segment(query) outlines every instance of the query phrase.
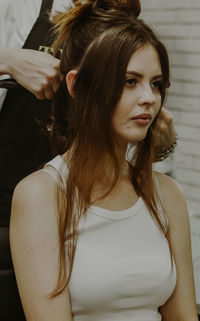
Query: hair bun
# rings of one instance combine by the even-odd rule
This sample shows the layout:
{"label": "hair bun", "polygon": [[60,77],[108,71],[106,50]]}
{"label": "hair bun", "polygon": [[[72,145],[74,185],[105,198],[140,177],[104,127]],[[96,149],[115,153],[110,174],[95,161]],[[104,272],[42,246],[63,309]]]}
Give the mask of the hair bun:
{"label": "hair bun", "polygon": [[115,8],[114,9],[132,12],[136,17],[138,17],[141,11],[141,5],[140,0],[74,0],[74,2],[75,6],[84,5],[91,5],[107,10],[111,9]]}
{"label": "hair bun", "polygon": [[137,17],[138,17],[141,11],[141,5],[140,0],[96,0],[94,3],[96,2],[97,5],[102,8],[106,9],[110,9],[114,8],[118,10],[129,11],[130,13],[130,11]]}

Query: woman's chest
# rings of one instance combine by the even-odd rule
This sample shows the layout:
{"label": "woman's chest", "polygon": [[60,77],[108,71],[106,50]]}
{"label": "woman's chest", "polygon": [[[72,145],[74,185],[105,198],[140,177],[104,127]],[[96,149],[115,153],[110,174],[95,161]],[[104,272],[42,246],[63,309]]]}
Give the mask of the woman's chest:
{"label": "woman's chest", "polygon": [[168,245],[166,240],[155,224],[147,211],[146,216],[141,214],[122,220],[106,220],[101,217],[90,214],[86,223],[85,229],[80,234],[77,247],[72,275],[69,288],[72,301],[86,309],[91,308],[92,302],[104,309],[111,309],[123,306],[123,308],[138,308],[145,305],[152,305],[157,307],[165,302],[173,290],[175,283],[175,277],[171,272],[171,266],[170,255]]}

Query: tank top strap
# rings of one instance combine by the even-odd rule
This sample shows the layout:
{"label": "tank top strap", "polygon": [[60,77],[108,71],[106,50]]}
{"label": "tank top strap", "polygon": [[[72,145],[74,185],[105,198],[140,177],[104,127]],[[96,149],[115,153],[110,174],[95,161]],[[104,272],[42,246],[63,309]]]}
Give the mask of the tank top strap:
{"label": "tank top strap", "polygon": [[168,223],[168,219],[165,212],[164,211],[164,200],[160,184],[158,177],[156,173],[157,172],[153,172],[153,180],[155,187],[157,195],[157,204],[160,214],[160,216],[161,220],[167,230]]}
{"label": "tank top strap", "polygon": [[57,156],[49,162],[45,164],[44,168],[42,170],[50,175],[62,189],[65,189],[67,176],[68,174],[68,170],[63,158],[59,155]]}
{"label": "tank top strap", "polygon": [[159,180],[156,173],[154,171],[153,174],[153,181],[156,189],[157,195],[158,196],[160,200],[162,205],[163,205],[163,197],[161,189]]}

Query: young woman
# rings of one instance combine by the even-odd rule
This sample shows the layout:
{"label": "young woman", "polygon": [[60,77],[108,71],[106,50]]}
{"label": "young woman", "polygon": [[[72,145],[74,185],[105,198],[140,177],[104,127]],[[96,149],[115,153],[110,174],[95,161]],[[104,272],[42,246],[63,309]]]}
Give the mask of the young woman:
{"label": "young woman", "polygon": [[[197,321],[195,302],[188,216],[185,202],[181,189],[174,180],[164,175],[152,172],[154,136],[156,121],[161,109],[169,82],[169,67],[166,49],[153,32],[145,23],[137,18],[140,8],[132,1],[95,0],[97,1],[77,1],[75,8],[56,17],[54,22],[57,33],[55,48],[62,48],[61,70],[66,80],[58,93],[54,103],[53,138],[61,155],[57,156],[41,170],[22,180],[15,190],[13,201],[10,233],[12,254],[18,285],[25,313],[28,321],[70,321],[109,320],[138,321]],[[127,161],[127,146],[134,146],[133,157]]]}

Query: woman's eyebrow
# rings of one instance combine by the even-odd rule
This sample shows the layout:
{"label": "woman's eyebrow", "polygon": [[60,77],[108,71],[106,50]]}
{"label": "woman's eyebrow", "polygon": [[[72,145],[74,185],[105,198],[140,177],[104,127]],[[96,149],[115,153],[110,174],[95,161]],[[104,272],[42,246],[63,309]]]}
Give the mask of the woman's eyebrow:
{"label": "woman's eyebrow", "polygon": [[[128,70],[126,73],[127,76],[134,76],[141,79],[144,77],[143,74],[140,73],[132,70]],[[158,74],[154,76],[150,79],[154,80],[157,79],[162,79],[163,77],[163,75],[162,74]]]}
{"label": "woman's eyebrow", "polygon": [[132,70],[127,70],[126,75],[128,75],[135,76],[139,78],[143,78],[143,75],[142,74]]}
{"label": "woman's eyebrow", "polygon": [[161,74],[157,74],[159,75],[154,75],[156,76],[152,77],[152,80],[158,80],[156,79],[162,80],[163,79],[163,75]]}

